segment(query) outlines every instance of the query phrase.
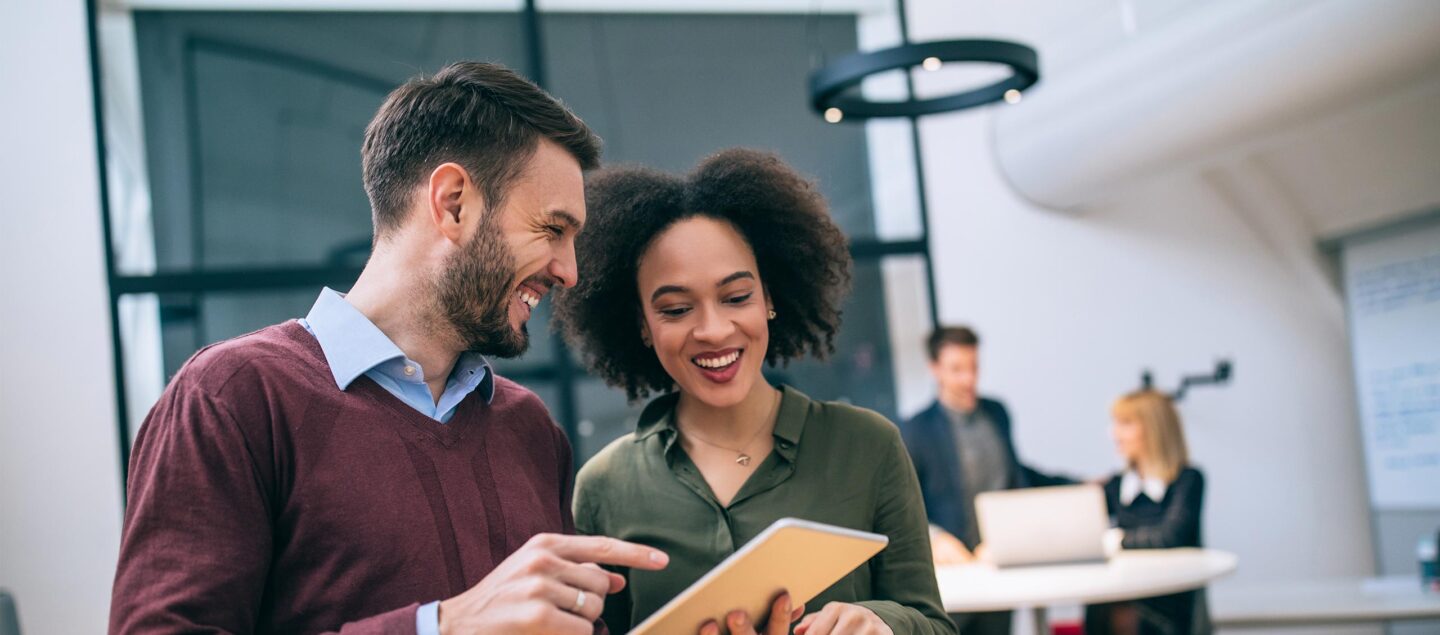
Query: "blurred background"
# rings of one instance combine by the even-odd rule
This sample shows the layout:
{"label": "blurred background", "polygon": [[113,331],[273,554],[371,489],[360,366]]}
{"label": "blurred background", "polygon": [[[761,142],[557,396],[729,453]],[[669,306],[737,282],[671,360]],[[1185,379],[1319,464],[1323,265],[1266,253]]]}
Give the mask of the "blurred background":
{"label": "blurred background", "polygon": [[[1429,0],[911,0],[903,5],[910,40],[999,36],[1037,48],[1042,78],[1018,100],[926,118],[828,122],[809,107],[808,75],[836,57],[901,43],[900,5],[888,0],[541,0],[530,8],[514,0],[108,0],[103,2],[8,0],[0,2],[1,105],[0,299],[0,586],[17,594],[26,633],[86,633],[103,631],[119,536],[125,464],[133,437],[170,376],[200,347],[306,313],[322,285],[346,290],[369,255],[370,216],[359,173],[362,130],[388,92],[406,79],[460,59],[496,60],[520,71],[564,101],[605,139],[605,163],[638,163],[679,172],[721,147],[769,148],[818,181],[850,243],[857,270],[837,353],[829,363],[799,362],[772,374],[818,398],[846,400],[900,420],[935,398],[922,340],[936,322],[970,324],[983,336],[981,393],[1005,398],[1027,463],[1094,477],[1120,468],[1108,434],[1110,402],[1149,374],[1165,389],[1226,359],[1236,367],[1229,384],[1194,389],[1180,405],[1193,458],[1208,474],[1205,541],[1240,556],[1233,585],[1416,573],[1416,542],[1440,526],[1440,4]],[[639,407],[585,372],[548,326],[549,303],[542,303],[530,352],[497,368],[540,394],[584,460],[633,426]],[[1004,69],[949,64],[908,77],[921,98],[992,81]],[[1440,621],[1294,628],[1295,632],[1440,633]],[[875,99],[903,98],[908,86],[902,70],[868,78],[862,90]]]}

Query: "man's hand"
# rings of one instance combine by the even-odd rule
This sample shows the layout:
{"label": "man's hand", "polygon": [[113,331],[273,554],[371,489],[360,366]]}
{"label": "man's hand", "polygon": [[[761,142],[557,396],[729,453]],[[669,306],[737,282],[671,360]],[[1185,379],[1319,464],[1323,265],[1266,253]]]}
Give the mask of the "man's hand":
{"label": "man's hand", "polygon": [[960,540],[945,530],[932,526],[930,530],[930,536],[933,560],[936,565],[950,565],[967,563],[975,558]]}
{"label": "man's hand", "polygon": [[855,635],[894,635],[893,631],[877,614],[865,607],[853,604],[831,602],[818,612],[807,616],[795,628],[794,635],[830,635],[834,634]]}
{"label": "man's hand", "polygon": [[[728,628],[731,635],[789,635],[791,623],[800,618],[804,611],[803,604],[792,609],[790,596],[783,592],[774,602],[763,632],[757,632],[749,616],[743,611],[736,610],[728,614],[726,618]],[[720,628],[713,620],[703,625],[698,635],[720,635]]]}
{"label": "man's hand", "polygon": [[990,561],[987,546],[984,542],[979,544],[977,544],[973,552],[973,557],[975,561],[989,563]]}
{"label": "man's hand", "polygon": [[624,588],[624,577],[600,569],[598,563],[647,570],[662,569],[668,562],[668,557],[658,550],[606,537],[539,534],[503,561],[485,578],[464,593],[441,602],[438,610],[441,635],[469,635],[475,633],[548,633],[587,635],[593,632],[593,623],[601,614],[605,596]]}

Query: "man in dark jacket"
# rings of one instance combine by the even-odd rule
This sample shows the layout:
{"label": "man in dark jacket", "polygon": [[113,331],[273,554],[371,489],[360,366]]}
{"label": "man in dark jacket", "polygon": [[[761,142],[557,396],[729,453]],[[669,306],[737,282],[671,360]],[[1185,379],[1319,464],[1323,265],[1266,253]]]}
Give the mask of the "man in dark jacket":
{"label": "man in dark jacket", "polygon": [[[917,471],[931,528],[931,538],[936,564],[953,564],[970,560],[982,544],[974,511],[974,499],[981,492],[1071,483],[1070,479],[1042,474],[1020,463],[1014,447],[1009,416],[1002,402],[978,397],[978,336],[969,327],[939,327],[928,339],[930,369],[938,384],[937,402],[901,425],[902,434]],[[1011,612],[969,614],[957,617],[963,632],[1006,635],[1010,632]]]}

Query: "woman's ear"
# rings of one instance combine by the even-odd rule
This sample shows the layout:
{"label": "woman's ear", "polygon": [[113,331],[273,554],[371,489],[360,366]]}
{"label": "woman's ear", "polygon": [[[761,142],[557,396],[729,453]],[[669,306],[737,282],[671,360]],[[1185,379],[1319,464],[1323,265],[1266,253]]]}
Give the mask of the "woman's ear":
{"label": "woman's ear", "polygon": [[647,348],[653,348],[653,342],[648,324],[642,314],[638,319],[640,324],[641,336],[642,341]]}

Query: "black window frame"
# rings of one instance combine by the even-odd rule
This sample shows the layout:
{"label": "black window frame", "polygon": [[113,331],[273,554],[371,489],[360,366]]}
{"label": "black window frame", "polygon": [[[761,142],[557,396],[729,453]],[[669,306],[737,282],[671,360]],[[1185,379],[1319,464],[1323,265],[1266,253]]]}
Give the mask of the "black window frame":
{"label": "black window frame", "polygon": [[[191,271],[159,271],[145,275],[122,274],[117,268],[113,242],[105,136],[97,0],[86,0],[90,49],[91,78],[103,237],[103,253],[109,300],[118,447],[123,503],[128,476],[132,434],[126,388],[124,347],[119,307],[122,298],[128,295],[185,293],[197,298],[204,293],[349,286],[359,276],[363,266],[336,264],[312,266],[269,266],[234,268],[201,268]],[[867,239],[851,241],[850,252],[857,264],[898,256],[919,257],[923,262],[931,325],[939,324],[934,275],[919,134],[916,119],[909,119],[919,201],[920,236],[903,240]],[[568,438],[575,442],[580,417],[575,399],[577,381],[589,376],[574,364],[572,353],[559,335],[550,334],[555,343],[549,364],[506,372],[506,377],[522,383],[529,381],[549,381],[558,389],[558,403],[547,404]],[[526,57],[525,73],[539,85],[546,88],[546,64],[539,13],[533,0],[526,0],[522,11]],[[328,74],[349,72],[298,58],[284,62],[309,65],[309,71]],[[193,90],[194,75],[186,75],[186,94]],[[374,82],[374,78],[346,76],[347,81]],[[189,156],[192,171],[198,159],[193,152]],[[186,46],[188,55],[197,47]]]}

